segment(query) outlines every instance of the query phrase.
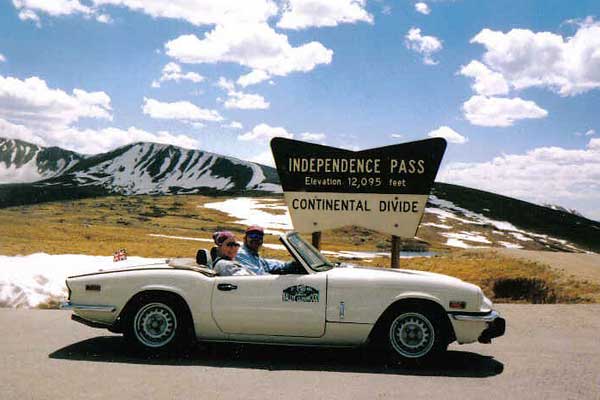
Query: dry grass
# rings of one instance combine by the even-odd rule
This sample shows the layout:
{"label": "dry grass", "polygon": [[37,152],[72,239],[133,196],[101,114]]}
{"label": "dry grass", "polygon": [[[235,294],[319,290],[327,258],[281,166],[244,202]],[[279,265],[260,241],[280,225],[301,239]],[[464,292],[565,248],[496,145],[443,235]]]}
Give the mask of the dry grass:
{"label": "dry grass", "polygon": [[[193,257],[198,247],[210,247],[209,243],[153,237],[149,234],[158,234],[209,239],[215,230],[227,229],[236,232],[241,239],[244,226],[236,224],[226,214],[202,207],[204,203],[222,200],[214,197],[189,195],[185,196],[145,196],[125,197],[119,196],[0,209],[0,255],[24,255],[39,252],[62,254],[110,255],[119,248],[127,248],[129,255],[148,257]],[[543,265],[505,257],[490,251],[443,250],[445,246],[439,242],[411,240],[404,243],[406,250],[429,247],[431,251],[441,251],[437,257],[402,259],[400,267],[448,274],[479,285],[489,297],[497,300],[516,301],[537,301],[530,298],[497,299],[493,287],[500,280],[528,280],[537,279],[544,291],[541,302],[600,302],[600,285],[585,281],[579,281],[554,271]],[[389,236],[357,227],[350,227],[323,232],[322,248],[327,250],[376,251],[388,251],[390,247]],[[370,261],[351,261],[358,264],[389,267],[389,259],[380,258]],[[268,257],[287,258],[288,253],[264,248],[263,254]],[[266,243],[278,243],[277,237],[267,234]]]}

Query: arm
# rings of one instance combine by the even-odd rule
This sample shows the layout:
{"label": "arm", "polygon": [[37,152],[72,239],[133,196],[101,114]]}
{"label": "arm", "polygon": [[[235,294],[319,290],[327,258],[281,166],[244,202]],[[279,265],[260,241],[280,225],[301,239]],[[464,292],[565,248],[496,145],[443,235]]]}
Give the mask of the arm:
{"label": "arm", "polygon": [[273,259],[265,259],[261,259],[264,269],[269,273],[279,273],[288,271],[292,269],[293,261],[285,262],[279,260]]}
{"label": "arm", "polygon": [[215,264],[214,269],[218,276],[236,276],[251,275],[255,275],[254,273],[246,268],[242,265],[236,262],[228,260],[222,259]]}

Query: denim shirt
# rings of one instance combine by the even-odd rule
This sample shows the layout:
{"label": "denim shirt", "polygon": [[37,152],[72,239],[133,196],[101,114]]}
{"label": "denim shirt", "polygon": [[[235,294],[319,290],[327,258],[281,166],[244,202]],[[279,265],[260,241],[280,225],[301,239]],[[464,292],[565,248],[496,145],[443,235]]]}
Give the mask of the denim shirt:
{"label": "denim shirt", "polygon": [[258,253],[253,251],[245,243],[240,249],[236,257],[236,261],[244,265],[248,269],[258,275],[270,274],[274,271],[284,270],[286,267],[286,263],[278,260],[268,259],[262,258]]}

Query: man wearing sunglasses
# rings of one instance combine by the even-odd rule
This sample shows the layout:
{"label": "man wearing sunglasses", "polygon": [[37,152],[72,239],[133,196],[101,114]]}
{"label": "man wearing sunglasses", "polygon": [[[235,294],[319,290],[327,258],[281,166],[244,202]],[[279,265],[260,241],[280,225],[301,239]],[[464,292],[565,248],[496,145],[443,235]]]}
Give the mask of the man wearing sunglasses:
{"label": "man wearing sunglasses", "polygon": [[216,232],[213,238],[218,247],[218,257],[213,262],[213,268],[219,276],[229,276],[252,275],[256,275],[244,265],[237,261],[236,258],[240,245],[237,241],[233,233],[228,231],[222,231],[220,232]]}
{"label": "man wearing sunglasses", "polygon": [[237,254],[236,261],[242,264],[256,275],[273,274],[280,274],[293,269],[292,262],[287,263],[277,260],[263,258],[259,254],[259,250],[263,243],[264,231],[262,227],[254,225],[247,228],[245,232],[244,241],[243,245]]}

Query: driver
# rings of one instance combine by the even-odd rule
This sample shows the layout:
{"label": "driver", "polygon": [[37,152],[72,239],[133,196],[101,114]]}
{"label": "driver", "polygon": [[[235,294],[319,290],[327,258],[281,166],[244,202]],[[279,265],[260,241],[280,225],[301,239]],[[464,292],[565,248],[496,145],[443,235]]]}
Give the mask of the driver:
{"label": "driver", "polygon": [[244,241],[243,245],[237,254],[236,260],[256,275],[273,274],[271,273],[279,274],[291,271],[293,267],[293,262],[284,263],[283,261],[262,258],[259,254],[259,250],[263,243],[264,231],[262,227],[254,225],[247,228],[245,232]]}
{"label": "driver", "polygon": [[235,260],[237,254],[240,246],[232,232],[227,231],[215,232],[214,240],[218,247],[218,256],[214,262],[213,260],[213,268],[218,276],[232,276],[255,275],[253,272]]}

